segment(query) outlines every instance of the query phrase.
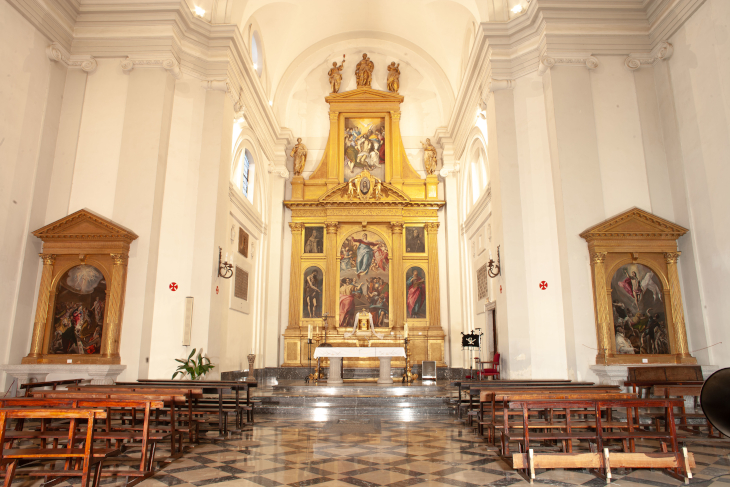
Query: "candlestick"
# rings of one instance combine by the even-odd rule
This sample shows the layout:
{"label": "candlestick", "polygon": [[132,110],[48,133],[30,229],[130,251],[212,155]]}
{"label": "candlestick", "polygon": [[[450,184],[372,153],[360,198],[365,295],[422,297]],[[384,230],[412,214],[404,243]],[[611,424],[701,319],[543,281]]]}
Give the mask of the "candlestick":
{"label": "candlestick", "polygon": [[409,324],[405,323],[404,330],[404,338],[408,338],[408,325]]}
{"label": "candlestick", "polygon": [[308,339],[311,340],[312,338],[312,324],[308,325]]}

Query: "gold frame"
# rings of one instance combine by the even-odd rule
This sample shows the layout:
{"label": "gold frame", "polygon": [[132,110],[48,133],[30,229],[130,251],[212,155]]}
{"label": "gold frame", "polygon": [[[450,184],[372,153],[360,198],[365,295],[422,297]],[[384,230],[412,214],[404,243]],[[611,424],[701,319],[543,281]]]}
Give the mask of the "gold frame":
{"label": "gold frame", "polygon": [[[323,314],[325,309],[324,304],[324,293],[326,277],[325,265],[315,261],[309,261],[307,260],[302,262],[301,284],[300,289],[304,292],[305,274],[308,269],[312,267],[317,267],[320,271],[322,275],[322,312]],[[306,320],[314,322],[319,322],[321,326],[322,318],[304,318],[304,296],[302,295],[300,300],[302,320]],[[305,254],[308,255],[323,255],[321,254]]]}
{"label": "gold frame", "polygon": [[[128,255],[131,242],[138,238],[136,234],[113,222],[85,210],[80,210],[72,214],[35,231],[33,235],[43,240],[43,252],[40,256],[43,264],[30,351],[22,360],[22,364],[47,363],[66,363],[70,360],[77,364],[120,364],[119,346],[121,337]],[[60,279],[70,268],[85,263],[92,264],[103,273],[107,286],[107,297],[104,315],[100,354],[48,354],[52,331],[56,296]]]}
{"label": "gold frame", "polygon": [[[429,322],[430,314],[428,299],[428,282],[429,284],[428,267],[427,262],[419,261],[414,262],[410,262],[407,264],[404,263],[403,269],[404,277],[403,284],[404,282],[404,287],[402,291],[404,295],[403,301],[405,314],[404,322],[413,323],[421,323],[426,324]],[[406,284],[408,276],[408,271],[414,267],[418,267],[424,274],[424,278],[426,282],[426,318],[411,318],[407,316],[407,298],[408,292]]]}
{"label": "gold frame", "polygon": [[[426,230],[425,224],[410,224],[408,225],[404,225],[403,248],[403,255],[405,259],[422,258],[428,256],[428,244],[427,240],[428,238]],[[424,252],[408,252],[406,247],[407,243],[407,233],[409,228],[423,228],[424,248]]]}
{"label": "gold frame", "polygon": [[[314,223],[310,224],[305,224],[303,236],[302,241],[302,249],[301,249],[303,257],[306,256],[315,256],[320,257],[324,255],[324,247],[325,227],[323,222],[319,224]],[[304,249],[306,245],[306,228],[322,228],[322,252],[316,253],[305,253]]]}
{"label": "gold frame", "polygon": [[[633,208],[586,230],[580,236],[587,241],[590,255],[594,300],[595,321],[598,351],[595,363],[604,365],[623,364],[657,363],[696,364],[696,359],[689,354],[677,265],[677,261],[681,253],[677,251],[677,239],[689,230],[638,208]],[[616,271],[622,266],[632,263],[646,265],[662,281],[665,312],[670,349],[670,354],[616,354],[615,333],[611,295],[611,281]]]}

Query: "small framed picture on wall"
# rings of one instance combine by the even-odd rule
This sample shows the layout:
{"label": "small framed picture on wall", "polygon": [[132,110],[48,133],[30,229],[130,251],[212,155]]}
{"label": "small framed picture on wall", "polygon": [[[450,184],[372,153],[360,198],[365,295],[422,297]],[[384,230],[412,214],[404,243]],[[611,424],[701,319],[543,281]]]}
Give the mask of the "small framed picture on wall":
{"label": "small framed picture on wall", "polygon": [[244,228],[239,227],[239,235],[238,248],[238,252],[246,258],[248,258],[249,238],[249,234],[242,229]]}

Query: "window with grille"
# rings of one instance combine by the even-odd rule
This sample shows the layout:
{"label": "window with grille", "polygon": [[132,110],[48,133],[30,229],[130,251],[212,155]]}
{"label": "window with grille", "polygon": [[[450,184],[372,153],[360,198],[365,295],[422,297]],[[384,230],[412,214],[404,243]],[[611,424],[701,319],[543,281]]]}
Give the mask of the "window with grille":
{"label": "window with grille", "polygon": [[249,175],[250,163],[248,150],[244,151],[244,156],[242,174],[242,181],[241,188],[244,195],[248,196],[249,179]]}

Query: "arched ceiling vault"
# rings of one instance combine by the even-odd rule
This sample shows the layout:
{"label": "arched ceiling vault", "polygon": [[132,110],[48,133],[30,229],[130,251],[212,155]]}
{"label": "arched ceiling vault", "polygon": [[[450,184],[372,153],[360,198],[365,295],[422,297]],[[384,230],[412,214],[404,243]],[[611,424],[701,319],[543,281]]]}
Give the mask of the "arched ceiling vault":
{"label": "arched ceiling vault", "polygon": [[[289,93],[296,82],[325,60],[342,55],[337,50],[351,49],[354,43],[381,47],[397,60],[399,56],[423,75],[429,77],[438,91],[444,113],[448,117],[461,81],[464,52],[465,39],[474,24],[485,20],[476,0],[373,0],[365,2],[334,0],[238,0],[233,3],[230,21],[237,24],[248,43],[249,27],[252,23],[259,29],[264,47],[267,78],[271,96],[281,117],[286,104],[282,99]],[[348,58],[347,69],[354,69],[355,59]]]}

